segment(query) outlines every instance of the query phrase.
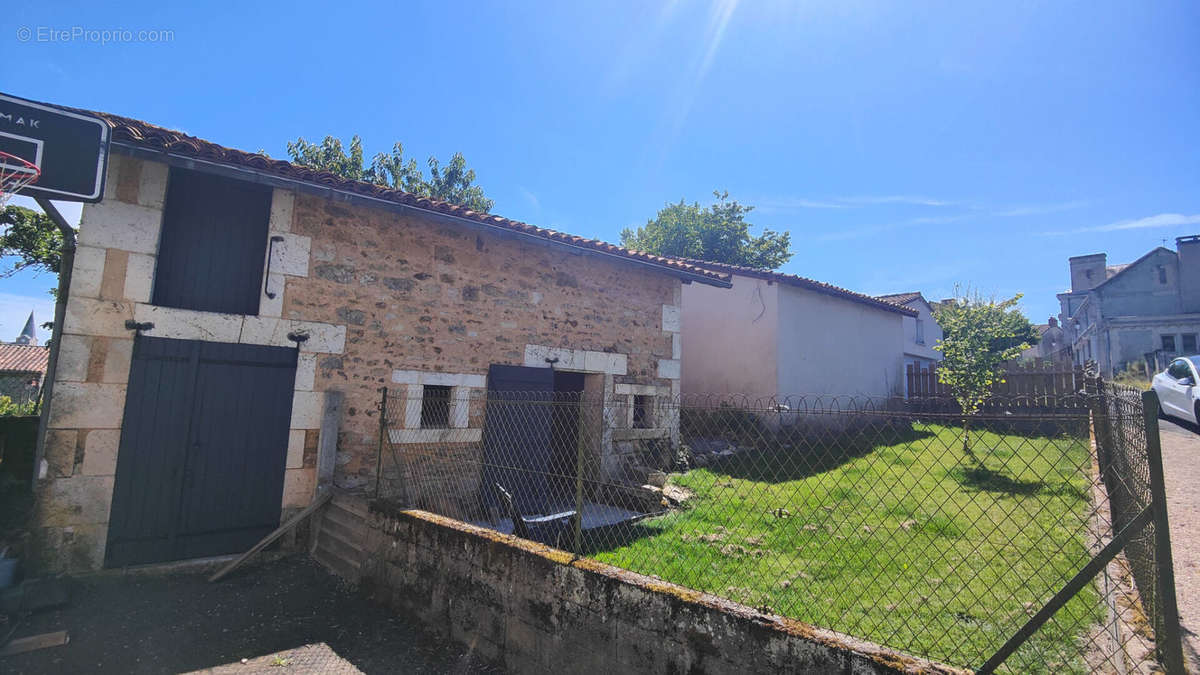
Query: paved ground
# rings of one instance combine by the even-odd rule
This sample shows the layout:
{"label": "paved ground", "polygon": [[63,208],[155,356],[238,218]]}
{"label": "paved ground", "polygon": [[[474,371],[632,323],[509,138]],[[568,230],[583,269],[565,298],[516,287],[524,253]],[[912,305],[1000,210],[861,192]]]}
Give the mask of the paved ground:
{"label": "paved ground", "polygon": [[1189,658],[1191,672],[1200,672],[1200,429],[1190,423],[1160,420],[1160,435],[1163,454],[1164,469],[1178,600],[1184,633],[1185,655]]}
{"label": "paved ground", "polygon": [[301,555],[241,570],[218,584],[208,584],[202,574],[143,575],[107,574],[74,581],[68,606],[31,615],[17,627],[16,637],[67,629],[69,644],[0,659],[0,672],[13,675],[27,673],[176,673],[194,671],[241,673],[466,673],[486,670],[457,647],[429,635],[419,624],[371,602]]}

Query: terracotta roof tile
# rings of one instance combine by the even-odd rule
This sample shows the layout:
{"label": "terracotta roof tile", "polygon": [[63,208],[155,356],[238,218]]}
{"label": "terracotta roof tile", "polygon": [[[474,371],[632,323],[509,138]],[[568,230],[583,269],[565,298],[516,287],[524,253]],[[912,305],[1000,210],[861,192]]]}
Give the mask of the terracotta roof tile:
{"label": "terracotta roof tile", "polygon": [[11,344],[0,344],[0,372],[31,372],[44,373],[46,369],[49,355],[48,347]]}
{"label": "terracotta roof tile", "polygon": [[728,283],[729,275],[701,267],[681,260],[628,249],[601,241],[567,234],[491,214],[477,212],[465,207],[369,183],[344,179],[334,174],[262,155],[229,148],[177,131],[167,129],[142,121],[108,113],[68,108],[106,120],[113,131],[112,142],[129,144],[145,149],[205,160],[225,165],[247,167],[266,174],[419,208],[486,224],[581,248],[594,250],[650,264],[710,281],[722,286]]}
{"label": "terracotta roof tile", "polygon": [[920,291],[915,292],[909,292],[877,296],[878,299],[895,304],[904,305],[923,296]]}
{"label": "terracotta roof tile", "polygon": [[852,291],[834,285],[795,275],[779,272],[693,259],[684,259],[688,262],[714,270],[778,282],[843,298],[881,309],[915,317],[919,312],[896,303]]}

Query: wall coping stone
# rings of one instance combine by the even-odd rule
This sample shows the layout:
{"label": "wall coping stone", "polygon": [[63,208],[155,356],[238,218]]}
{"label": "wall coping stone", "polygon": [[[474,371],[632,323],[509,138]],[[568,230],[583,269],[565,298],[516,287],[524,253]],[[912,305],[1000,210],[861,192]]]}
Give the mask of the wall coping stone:
{"label": "wall coping stone", "polygon": [[561,565],[604,577],[649,593],[671,596],[677,602],[700,609],[718,612],[745,626],[747,630],[764,630],[778,633],[780,637],[788,636],[841,652],[844,656],[842,672],[867,673],[924,673],[942,675],[967,675],[969,671],[912,656],[866,641],[785,617],[766,613],[715,595],[698,591],[587,558],[577,558],[574,554],[541,544],[418,509],[407,509],[386,500],[374,500],[369,503],[368,527],[390,534],[410,528],[423,526],[437,530],[448,531],[509,547],[520,555],[533,556]]}

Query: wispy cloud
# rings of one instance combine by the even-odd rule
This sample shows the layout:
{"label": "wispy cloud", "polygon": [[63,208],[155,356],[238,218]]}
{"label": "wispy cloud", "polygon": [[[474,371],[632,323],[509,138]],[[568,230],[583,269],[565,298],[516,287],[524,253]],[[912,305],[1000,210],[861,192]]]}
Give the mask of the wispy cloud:
{"label": "wispy cloud", "polygon": [[954,205],[958,203],[950,201],[922,196],[910,195],[884,195],[882,196],[855,196],[834,198],[835,202],[848,205],[865,205],[900,204],[937,207]]}
{"label": "wispy cloud", "polygon": [[996,206],[959,200],[950,200],[917,195],[859,195],[824,198],[788,197],[770,197],[746,200],[761,210],[769,212],[783,212],[807,209],[843,209],[893,205],[938,208],[954,208],[971,211],[981,215],[1000,217],[1021,217],[1043,215],[1079,209],[1088,205],[1087,201],[1079,200],[1040,204],[1020,204]]}
{"label": "wispy cloud", "polygon": [[990,215],[1002,217],[1018,217],[1044,215],[1074,210],[1087,206],[1088,202],[1080,200],[1066,202],[1036,205],[1029,205],[1001,208],[990,212]]}
{"label": "wispy cloud", "polygon": [[837,209],[848,208],[847,204],[830,201],[815,200],[803,198],[772,198],[748,201],[758,210],[765,212],[786,212],[804,209]]}
{"label": "wispy cloud", "polygon": [[863,226],[831,232],[815,237],[817,241],[838,241],[856,239],[902,229],[923,225],[932,225],[947,224],[964,220],[973,216],[962,214],[964,215],[932,216],[920,217],[887,223]]}
{"label": "wispy cloud", "polygon": [[539,198],[533,192],[522,186],[518,185],[517,189],[535,211],[540,211],[541,209]]}
{"label": "wispy cloud", "polygon": [[1057,236],[1093,232],[1107,232],[1168,227],[1200,224],[1200,214],[1188,215],[1173,213],[1164,213],[1151,216],[1114,222],[1104,225],[1088,226],[1067,230],[1042,232],[1042,236]]}
{"label": "wispy cloud", "polygon": [[954,288],[957,281],[969,276],[977,268],[973,261],[956,260],[946,261],[942,263],[927,260],[918,265],[906,266],[902,265],[880,268],[874,276],[864,281],[861,288],[855,289],[870,295],[879,295],[917,290],[921,290],[928,300],[939,300],[954,295]]}
{"label": "wispy cloud", "polygon": [[822,198],[792,197],[770,197],[746,200],[761,211],[770,212],[786,212],[810,209],[847,209],[883,205],[904,205],[930,207],[947,207],[960,203],[927,197],[907,195],[883,195],[879,196],[859,195],[853,196]]}

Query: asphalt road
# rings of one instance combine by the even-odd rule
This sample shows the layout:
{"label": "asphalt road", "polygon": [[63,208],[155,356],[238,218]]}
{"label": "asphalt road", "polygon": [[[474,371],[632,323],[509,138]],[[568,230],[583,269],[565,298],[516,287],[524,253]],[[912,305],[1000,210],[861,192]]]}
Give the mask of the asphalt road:
{"label": "asphalt road", "polygon": [[1177,593],[1183,631],[1185,655],[1190,662],[1189,672],[1200,672],[1200,427],[1189,423],[1160,419],[1160,436],[1163,454],[1164,470]]}

